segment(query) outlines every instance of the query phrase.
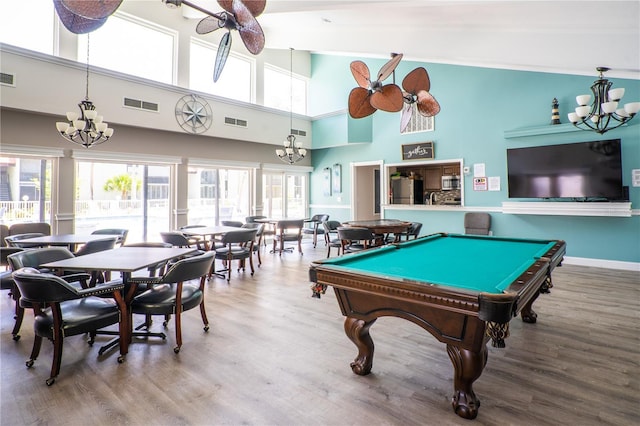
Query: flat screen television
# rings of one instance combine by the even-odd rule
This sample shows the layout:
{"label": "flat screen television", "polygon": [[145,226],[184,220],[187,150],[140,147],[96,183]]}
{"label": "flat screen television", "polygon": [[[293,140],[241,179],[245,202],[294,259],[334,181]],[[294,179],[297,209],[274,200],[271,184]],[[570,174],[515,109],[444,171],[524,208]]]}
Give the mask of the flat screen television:
{"label": "flat screen television", "polygon": [[507,151],[508,191],[509,198],[535,198],[570,199],[584,201],[599,201],[622,200],[624,196],[622,177],[621,144],[620,138],[609,140],[509,149]]}

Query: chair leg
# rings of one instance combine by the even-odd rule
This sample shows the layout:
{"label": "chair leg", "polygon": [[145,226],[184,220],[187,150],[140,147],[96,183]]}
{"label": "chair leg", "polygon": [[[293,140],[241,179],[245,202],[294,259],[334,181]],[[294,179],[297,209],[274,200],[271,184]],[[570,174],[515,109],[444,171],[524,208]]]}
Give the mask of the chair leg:
{"label": "chair leg", "polygon": [[253,276],[255,271],[254,270],[253,258],[252,254],[250,254],[249,259],[250,266],[251,270],[251,275]]}
{"label": "chair leg", "polygon": [[63,349],[63,343],[64,337],[61,328],[54,325],[53,336],[54,353],[53,358],[51,370],[50,378],[46,380],[46,384],[50,386],[54,383],[56,378],[60,371],[61,364],[61,360]]}
{"label": "chair leg", "polygon": [[28,368],[32,367],[39,354],[43,338],[41,336],[37,335],[34,338],[34,342],[31,353],[30,358],[26,363],[27,368]]}
{"label": "chair leg", "polygon": [[182,307],[180,306],[176,306],[175,319],[175,329],[176,343],[176,347],[174,347],[174,353],[179,353],[182,345],[181,330],[181,315]]}
{"label": "chair leg", "polygon": [[[302,243],[301,245],[302,239],[300,239],[302,238],[298,239],[298,245],[299,253],[302,255],[303,254],[302,249]],[[315,245],[314,246],[315,248]]]}
{"label": "chair leg", "polygon": [[15,302],[15,321],[14,326],[12,332],[12,337],[14,341],[18,341],[20,338],[19,332],[23,321],[25,308],[21,307],[18,299]]}

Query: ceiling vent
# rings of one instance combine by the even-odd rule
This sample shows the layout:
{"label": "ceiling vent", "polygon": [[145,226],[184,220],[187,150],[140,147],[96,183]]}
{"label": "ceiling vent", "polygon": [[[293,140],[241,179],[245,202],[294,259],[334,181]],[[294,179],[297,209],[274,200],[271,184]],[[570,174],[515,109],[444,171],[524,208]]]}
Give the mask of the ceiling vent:
{"label": "ceiling vent", "polygon": [[7,73],[2,72],[1,74],[0,72],[0,84],[15,87],[15,75]]}
{"label": "ceiling vent", "polygon": [[148,102],[144,101],[125,97],[124,100],[124,106],[137,109],[155,112],[158,112],[159,108],[157,103]]}
{"label": "ceiling vent", "polygon": [[229,117],[225,117],[225,121],[224,119],[225,124],[240,127],[248,127],[248,122],[245,120]]}
{"label": "ceiling vent", "polygon": [[307,132],[303,130],[295,129],[289,129],[291,130],[291,134],[301,136],[303,137],[306,136]]}
{"label": "ceiling vent", "polygon": [[410,121],[409,122],[404,131],[401,132],[401,134],[415,133],[421,132],[434,131],[434,117],[426,117],[417,111],[417,103],[412,103],[411,108],[413,109]]}

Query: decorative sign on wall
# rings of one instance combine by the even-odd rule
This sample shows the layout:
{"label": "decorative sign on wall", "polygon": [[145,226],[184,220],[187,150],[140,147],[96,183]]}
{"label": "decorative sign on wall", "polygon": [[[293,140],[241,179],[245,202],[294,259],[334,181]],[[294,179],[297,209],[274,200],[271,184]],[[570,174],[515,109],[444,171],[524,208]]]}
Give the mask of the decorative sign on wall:
{"label": "decorative sign on wall", "polygon": [[434,159],[434,142],[430,141],[429,142],[425,142],[413,144],[408,144],[402,145],[402,159],[405,160],[428,159]]}
{"label": "decorative sign on wall", "polygon": [[331,176],[332,172],[331,168],[327,167],[323,169],[323,195],[326,196],[331,196]]}
{"label": "decorative sign on wall", "polygon": [[341,185],[341,165],[337,163],[332,166],[332,167],[333,174],[332,179],[333,186],[332,187],[334,195],[342,192]]}

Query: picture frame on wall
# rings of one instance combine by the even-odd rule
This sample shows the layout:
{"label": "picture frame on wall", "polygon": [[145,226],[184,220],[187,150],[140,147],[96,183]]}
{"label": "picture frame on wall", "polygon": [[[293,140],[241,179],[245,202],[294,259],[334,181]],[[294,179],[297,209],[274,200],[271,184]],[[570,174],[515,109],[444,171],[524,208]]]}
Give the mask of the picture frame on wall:
{"label": "picture frame on wall", "polygon": [[424,142],[412,144],[402,144],[402,160],[435,159],[434,146],[434,141],[427,141],[429,142]]}
{"label": "picture frame on wall", "polygon": [[332,189],[333,189],[333,193],[340,193],[342,192],[341,181],[341,173],[342,169],[340,164],[337,163],[332,166],[332,175],[333,173],[332,180],[333,184]]}
{"label": "picture frame on wall", "polygon": [[332,169],[328,167],[327,167],[323,169],[323,192],[324,196],[331,196],[331,181]]}

